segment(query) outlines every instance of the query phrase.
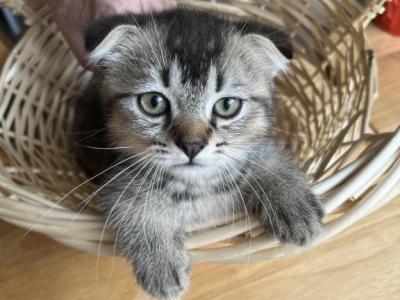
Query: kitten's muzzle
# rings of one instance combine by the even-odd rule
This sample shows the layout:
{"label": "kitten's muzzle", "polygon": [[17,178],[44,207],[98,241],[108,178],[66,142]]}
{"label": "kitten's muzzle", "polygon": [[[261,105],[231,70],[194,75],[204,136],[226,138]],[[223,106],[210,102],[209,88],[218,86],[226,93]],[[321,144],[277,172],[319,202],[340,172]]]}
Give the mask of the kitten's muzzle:
{"label": "kitten's muzzle", "polygon": [[204,139],[199,139],[195,140],[184,138],[177,138],[175,141],[176,145],[184,152],[191,162],[200,151],[208,144],[206,140]]}

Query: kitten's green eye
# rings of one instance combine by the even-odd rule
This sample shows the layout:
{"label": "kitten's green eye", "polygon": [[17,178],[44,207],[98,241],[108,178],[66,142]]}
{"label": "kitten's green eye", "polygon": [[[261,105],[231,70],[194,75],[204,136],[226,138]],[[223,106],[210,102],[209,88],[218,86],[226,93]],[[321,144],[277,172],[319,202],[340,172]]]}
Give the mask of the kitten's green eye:
{"label": "kitten's green eye", "polygon": [[139,104],[142,110],[146,113],[152,116],[158,116],[165,113],[168,109],[169,104],[167,98],[161,94],[152,92],[154,93],[146,93],[139,96],[138,101]]}
{"label": "kitten's green eye", "polygon": [[220,117],[225,118],[232,118],[238,114],[242,106],[242,102],[241,99],[228,97],[230,98],[223,98],[217,101],[215,105],[214,106],[213,112]]}

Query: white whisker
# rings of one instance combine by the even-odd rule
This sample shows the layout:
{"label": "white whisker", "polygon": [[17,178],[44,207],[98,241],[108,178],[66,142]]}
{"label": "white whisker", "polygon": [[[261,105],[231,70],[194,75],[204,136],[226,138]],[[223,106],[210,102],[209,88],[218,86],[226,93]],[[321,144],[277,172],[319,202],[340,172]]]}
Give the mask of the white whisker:
{"label": "white whisker", "polygon": [[121,171],[118,173],[94,192],[86,199],[84,200],[84,204],[72,220],[64,229],[65,232],[74,222],[90,201],[92,199],[102,190],[113,181],[128,170],[136,165],[151,155],[152,154],[147,154],[147,155],[134,163],[125,168]]}
{"label": "white whisker", "polygon": [[[268,203],[274,218],[277,220],[277,216],[270,200],[264,189],[256,178],[250,170],[246,169],[240,165],[236,159],[226,154],[223,155],[225,155],[229,158],[236,162],[237,165],[241,168],[248,174],[249,174],[261,190],[264,196]],[[243,175],[243,178],[245,181],[251,188],[256,194],[257,198],[258,198],[260,203],[263,207],[264,211],[266,214],[268,218],[272,228],[272,233],[274,238],[276,239],[276,236],[274,227],[273,222],[267,208],[265,206],[264,202],[261,198],[258,193],[254,188],[247,180]]]}
{"label": "white whisker", "polygon": [[[251,223],[250,216],[248,212],[246,204],[241,191],[239,187],[236,182],[235,178],[233,176],[231,171],[226,166],[226,164],[223,165],[223,166],[228,173],[228,174],[231,178],[233,183],[237,190],[243,205],[246,217],[247,217],[250,234],[251,236]],[[250,243],[250,249],[251,247],[251,239],[249,239]]]}
{"label": "white whisker", "polygon": [[[142,169],[137,172],[129,182],[121,193],[117,200],[115,202],[110,211],[103,227],[100,239],[97,256],[97,274],[99,270],[99,260],[101,251],[102,241],[109,221],[111,217],[113,212],[127,190],[140,173],[144,167],[142,167]],[[147,163],[147,161],[142,159],[142,162],[132,171],[134,172],[135,171],[142,166]],[[97,281],[97,276],[96,274],[96,283]]]}
{"label": "white whisker", "polygon": [[21,239],[22,240],[33,230],[33,226],[38,224],[39,223],[51,212],[56,208],[58,204],[59,204],[72,194],[74,192],[84,185],[103,174],[121,164],[136,157],[145,153],[146,153],[146,151],[129,157],[115,164],[83,182],[71,190],[55,203],[55,205],[50,208],[36,221],[32,227],[25,232]]}
{"label": "white whisker", "polygon": [[275,177],[281,182],[292,192],[300,199],[304,200],[303,197],[298,194],[288,183],[279,176],[266,167],[259,164],[258,163],[247,158],[245,160],[261,168],[269,173]]}
{"label": "white whisker", "polygon": [[128,149],[132,149],[133,147],[134,146],[127,147],[129,146],[123,147],[96,147],[87,145],[77,144],[78,146],[90,149],[99,150],[115,150]]}
{"label": "white whisker", "polygon": [[[142,186],[148,175],[151,170],[152,169],[148,170],[147,171],[144,176],[140,182],[138,187],[137,187],[135,192],[133,196],[132,197],[127,209],[120,222],[116,233],[115,244],[114,243],[113,255],[114,257],[116,250],[116,246],[118,239],[121,227],[125,224],[124,223],[126,217],[130,211],[131,208],[136,199],[136,198],[140,191]],[[143,167],[139,173],[151,163],[149,160]]]}

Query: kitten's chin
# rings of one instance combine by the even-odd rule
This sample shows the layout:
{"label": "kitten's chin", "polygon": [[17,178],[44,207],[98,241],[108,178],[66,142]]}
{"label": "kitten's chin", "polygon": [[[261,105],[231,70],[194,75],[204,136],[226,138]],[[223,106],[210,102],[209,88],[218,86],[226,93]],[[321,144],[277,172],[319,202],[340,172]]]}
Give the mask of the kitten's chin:
{"label": "kitten's chin", "polygon": [[169,167],[169,170],[173,175],[178,177],[183,178],[190,180],[196,180],[194,179],[204,178],[205,175],[211,175],[213,167],[196,163],[192,164],[186,163],[184,164],[180,164],[174,165]]}

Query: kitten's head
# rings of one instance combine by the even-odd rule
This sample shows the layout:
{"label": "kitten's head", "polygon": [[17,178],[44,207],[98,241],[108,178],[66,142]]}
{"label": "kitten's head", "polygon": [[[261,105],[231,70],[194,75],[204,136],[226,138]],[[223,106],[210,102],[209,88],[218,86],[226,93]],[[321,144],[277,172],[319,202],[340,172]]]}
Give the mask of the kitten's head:
{"label": "kitten's head", "polygon": [[255,145],[265,138],[273,115],[273,80],[278,73],[284,71],[292,55],[289,40],[285,34],[268,26],[246,21],[232,21],[205,12],[178,9],[149,16],[125,15],[103,20],[90,27],[86,39],[91,61],[103,77],[103,93],[109,117],[110,136],[118,146],[133,147],[128,151],[152,153],[155,162],[177,176],[194,179],[215,172],[218,166],[223,170],[247,155]]}

